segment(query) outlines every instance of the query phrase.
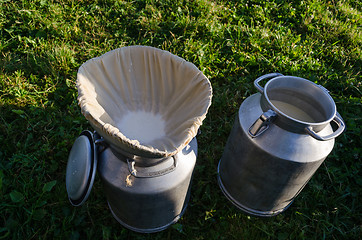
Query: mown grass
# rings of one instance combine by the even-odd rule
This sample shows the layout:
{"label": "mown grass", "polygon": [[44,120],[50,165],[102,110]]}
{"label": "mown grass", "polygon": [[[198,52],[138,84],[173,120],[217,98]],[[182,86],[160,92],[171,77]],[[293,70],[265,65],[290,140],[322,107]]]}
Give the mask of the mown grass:
{"label": "mown grass", "polygon": [[[128,1],[106,0],[101,1],[43,0],[12,1],[2,0],[0,4],[0,210],[0,239],[230,239],[359,239],[361,235],[361,122],[362,17],[362,3],[353,0],[333,1],[310,0],[302,1],[213,1],[209,0],[183,1],[160,1],[144,0]],[[113,49],[131,45],[149,45],[169,51],[193,63],[209,77],[214,91],[213,102],[199,138],[199,154],[193,183],[191,200],[185,214],[179,222],[163,232],[152,234],[138,234],[124,228],[110,215],[99,178],[95,182],[90,198],[82,207],[75,208],[69,204],[65,188],[65,170],[69,151],[75,139],[82,130],[91,129],[77,105],[75,83],[77,69],[83,62]],[[252,84],[257,77],[272,71],[307,78],[327,88],[337,104],[337,108],[347,124],[347,131],[338,138],[333,151],[289,209],[284,213],[272,218],[258,218],[245,215],[230,204],[217,187],[216,168],[238,109],[242,101],[256,91]]]}

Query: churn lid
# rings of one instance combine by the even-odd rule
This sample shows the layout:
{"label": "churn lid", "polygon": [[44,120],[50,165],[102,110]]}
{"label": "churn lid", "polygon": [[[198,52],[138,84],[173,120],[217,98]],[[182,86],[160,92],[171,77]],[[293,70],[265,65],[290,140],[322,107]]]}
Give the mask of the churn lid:
{"label": "churn lid", "polygon": [[97,161],[95,150],[94,135],[89,131],[83,131],[80,135],[76,140],[73,145],[69,155],[68,160],[66,172],[66,187],[68,195],[69,200],[73,206],[79,206],[83,204],[87,199],[89,195],[94,182],[95,175],[96,171]]}

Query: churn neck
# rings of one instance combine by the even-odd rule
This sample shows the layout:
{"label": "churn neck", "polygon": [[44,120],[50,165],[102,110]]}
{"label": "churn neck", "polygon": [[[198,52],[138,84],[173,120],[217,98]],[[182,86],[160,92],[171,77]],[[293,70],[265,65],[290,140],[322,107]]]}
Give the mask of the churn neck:
{"label": "churn neck", "polygon": [[326,89],[308,80],[302,78],[290,76],[278,76],[268,81],[264,88],[260,102],[262,110],[265,112],[271,109],[275,112],[277,116],[275,122],[279,126],[289,131],[296,132],[304,132],[306,127],[312,127],[314,131],[318,132],[325,128],[334,118],[336,114],[336,105]]}

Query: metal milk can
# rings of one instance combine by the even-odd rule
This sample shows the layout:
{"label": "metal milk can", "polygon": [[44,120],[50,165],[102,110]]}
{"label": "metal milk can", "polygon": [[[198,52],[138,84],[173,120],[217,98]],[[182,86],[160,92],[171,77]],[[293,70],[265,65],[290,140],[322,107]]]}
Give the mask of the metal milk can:
{"label": "metal milk can", "polygon": [[76,140],[70,153],[67,168],[67,175],[66,182],[69,199],[73,206],[82,205],[88,198],[94,181],[96,170],[101,177],[110,210],[115,219],[124,226],[133,231],[145,233],[157,232],[165,229],[178,220],[185,211],[189,200],[192,175],[197,156],[197,142],[196,137],[181,151],[174,156],[162,159],[148,159],[128,154],[122,155],[113,150],[98,134],[84,131]]}
{"label": "metal milk can", "polygon": [[89,196],[97,170],[102,181],[109,208],[114,217],[124,226],[134,231],[146,233],[161,231],[177,221],[185,211],[189,199],[192,175],[197,155],[197,143],[196,136],[211,104],[212,92],[211,84],[205,75],[193,64],[164,50],[146,46],[129,46],[113,50],[101,56],[88,60],[79,68],[77,76],[78,100],[82,113],[95,131],[84,131],[75,141],[69,155],[66,173],[66,186],[70,202],[75,206],[83,204]]}
{"label": "metal milk can", "polygon": [[[287,76],[277,73],[272,73],[260,77],[253,82],[259,92],[249,97],[241,104],[218,167],[218,179],[219,185],[226,197],[238,208],[250,214],[260,216],[272,216],[280,213],[289,207],[295,198],[301,191],[327,156],[332,151],[336,137],[344,131],[345,125],[342,119],[336,110],[336,105],[326,89],[308,80],[299,77]],[[259,83],[266,79],[270,79],[263,88]],[[336,127],[332,128],[332,122]]]}
{"label": "metal milk can", "polygon": [[176,222],[183,214],[189,200],[192,174],[196,162],[197,148],[197,142],[195,137],[188,146],[174,156],[164,159],[155,159],[152,161],[149,159],[127,158],[119,155],[115,156],[111,149],[106,149],[100,156],[98,171],[102,179],[103,184],[109,207],[113,215],[121,224],[134,231],[141,232],[156,232],[165,229],[170,225]]}

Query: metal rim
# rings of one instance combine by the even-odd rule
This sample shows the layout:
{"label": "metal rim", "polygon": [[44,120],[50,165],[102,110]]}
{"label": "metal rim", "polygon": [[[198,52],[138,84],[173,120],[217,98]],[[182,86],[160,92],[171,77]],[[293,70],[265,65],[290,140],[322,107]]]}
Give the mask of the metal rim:
{"label": "metal rim", "polygon": [[293,203],[294,199],[285,207],[281,209],[273,211],[260,211],[253,209],[249,208],[245,206],[240,203],[229,194],[222,182],[220,175],[219,169],[221,160],[220,159],[217,169],[217,174],[218,184],[223,193],[228,200],[236,207],[246,213],[250,215],[252,215],[260,217],[272,217],[277,215],[283,212],[288,208],[289,208],[292,203]]}
{"label": "metal rim", "polygon": [[[297,123],[301,124],[305,126],[321,126],[325,125],[329,123],[335,118],[336,112],[337,112],[335,103],[333,99],[330,95],[325,88],[323,88],[320,86],[309,80],[300,77],[290,76],[278,76],[274,78],[269,80],[265,85],[263,91],[263,95],[266,100],[270,106],[272,106],[273,110],[277,112],[277,114],[282,116],[285,118]],[[318,96],[321,97],[322,95],[326,98],[328,98],[333,109],[332,112],[333,112],[328,118],[323,121],[315,122],[307,122],[296,119],[286,114],[278,109],[270,100],[268,94],[268,90],[269,85],[271,85],[276,81],[285,81],[286,78],[292,79],[295,81],[301,81],[312,86],[319,91],[320,95]]]}
{"label": "metal rim", "polygon": [[135,232],[144,233],[154,233],[162,231],[166,229],[179,220],[185,212],[185,211],[187,207],[188,203],[185,203],[182,210],[180,214],[175,217],[172,221],[162,226],[154,228],[144,228],[146,229],[141,228],[133,227],[127,224],[119,218],[116,215],[113,211],[111,206],[109,202],[107,200],[108,206],[114,218],[122,225],[128,229],[129,229]]}

